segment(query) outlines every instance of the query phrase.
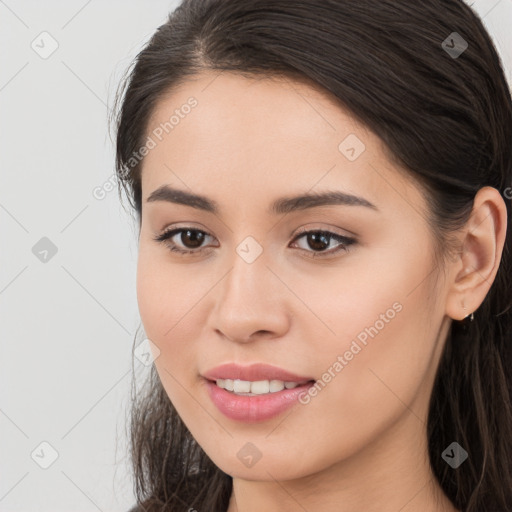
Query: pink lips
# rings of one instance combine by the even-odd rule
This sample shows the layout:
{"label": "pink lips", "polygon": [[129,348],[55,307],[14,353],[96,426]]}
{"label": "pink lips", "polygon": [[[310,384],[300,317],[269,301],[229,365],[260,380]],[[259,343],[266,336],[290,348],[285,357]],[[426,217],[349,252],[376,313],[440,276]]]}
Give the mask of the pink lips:
{"label": "pink lips", "polygon": [[[298,397],[313,385],[314,378],[295,374],[274,366],[259,363],[248,366],[242,366],[231,363],[216,367],[202,374],[206,380],[207,390],[212,401],[221,412],[230,419],[247,422],[253,422],[264,421],[276,416],[297,403]],[[292,389],[287,389],[277,392],[254,396],[238,395],[217,386],[215,382],[216,379],[237,379],[250,381],[267,380],[277,380],[300,383],[300,385]]]}

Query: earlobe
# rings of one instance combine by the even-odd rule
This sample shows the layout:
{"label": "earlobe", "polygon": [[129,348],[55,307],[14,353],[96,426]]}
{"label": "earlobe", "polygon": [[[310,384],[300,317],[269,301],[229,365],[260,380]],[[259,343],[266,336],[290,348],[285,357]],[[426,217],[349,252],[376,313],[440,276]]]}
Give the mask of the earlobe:
{"label": "earlobe", "polygon": [[495,278],[500,262],[506,234],[507,214],[506,206],[498,190],[492,187],[482,187],[475,196],[472,212],[466,225],[462,230],[462,250],[456,260],[451,264],[454,277],[447,298],[446,314],[455,320],[462,320],[468,316],[474,317],[474,312],[484,300]]}

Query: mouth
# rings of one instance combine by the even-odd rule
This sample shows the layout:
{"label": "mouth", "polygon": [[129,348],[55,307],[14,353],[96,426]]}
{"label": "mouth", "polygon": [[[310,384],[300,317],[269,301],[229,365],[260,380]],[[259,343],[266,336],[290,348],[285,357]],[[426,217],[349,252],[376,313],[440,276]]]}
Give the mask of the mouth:
{"label": "mouth", "polygon": [[205,383],[210,399],[222,414],[231,419],[246,422],[252,422],[265,421],[278,415],[299,402],[302,394],[307,392],[316,381],[313,377],[300,375],[280,367],[264,363],[254,363],[250,365],[243,365],[233,362],[228,362],[207,371],[201,374]]}
{"label": "mouth", "polygon": [[314,385],[314,379],[300,382],[294,381],[265,380],[255,381],[246,381],[238,379],[218,379],[214,380],[204,379],[210,400],[225,417],[235,421],[248,423],[263,422],[278,416],[291,407],[299,403],[301,395],[308,392],[309,388]]}

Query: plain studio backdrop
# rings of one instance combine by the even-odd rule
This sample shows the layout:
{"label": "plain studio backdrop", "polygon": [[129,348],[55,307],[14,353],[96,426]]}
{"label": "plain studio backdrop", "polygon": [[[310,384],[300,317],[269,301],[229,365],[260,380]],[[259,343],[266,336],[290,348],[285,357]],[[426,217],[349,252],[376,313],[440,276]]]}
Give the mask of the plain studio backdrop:
{"label": "plain studio backdrop", "polygon": [[[114,152],[107,126],[108,113],[121,76],[145,42],[179,2],[166,0],[88,0],[58,1],[0,0],[0,166],[2,179],[0,193],[1,258],[0,263],[1,352],[0,357],[0,512],[128,511],[134,499],[127,455],[126,414],[130,401],[132,343],[140,320],[137,309],[135,279],[137,252],[135,223],[122,207],[113,184]],[[512,0],[469,0],[493,37],[506,68],[507,79],[512,83]],[[149,369],[136,359],[138,376]]]}

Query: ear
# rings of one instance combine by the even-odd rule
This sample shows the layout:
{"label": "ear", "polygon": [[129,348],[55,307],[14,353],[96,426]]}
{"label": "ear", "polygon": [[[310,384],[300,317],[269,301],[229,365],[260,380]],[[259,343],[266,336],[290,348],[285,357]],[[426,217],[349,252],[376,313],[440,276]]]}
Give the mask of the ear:
{"label": "ear", "polygon": [[451,265],[453,279],[450,281],[446,305],[446,314],[453,319],[462,320],[476,310],[484,300],[495,278],[500,262],[506,235],[507,221],[507,212],[505,203],[498,190],[487,186],[480,189],[475,196],[473,207],[470,217],[461,232],[462,250]]}

